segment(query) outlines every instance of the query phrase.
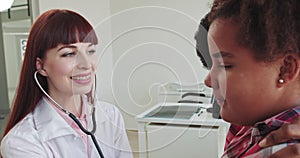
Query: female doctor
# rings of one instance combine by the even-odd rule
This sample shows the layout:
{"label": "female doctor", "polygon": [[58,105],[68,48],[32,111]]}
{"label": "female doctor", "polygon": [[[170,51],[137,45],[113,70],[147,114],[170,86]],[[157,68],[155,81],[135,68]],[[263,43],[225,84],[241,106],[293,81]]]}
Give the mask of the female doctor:
{"label": "female doctor", "polygon": [[85,18],[77,13],[69,10],[49,10],[38,17],[31,29],[29,36],[18,87],[10,115],[1,144],[1,155],[5,158],[43,158],[47,157],[64,158],[94,158],[98,157],[115,158],[132,158],[132,154],[126,133],[122,116],[116,107],[110,104],[98,101],[94,97],[97,54],[95,48],[98,42],[95,31]]}

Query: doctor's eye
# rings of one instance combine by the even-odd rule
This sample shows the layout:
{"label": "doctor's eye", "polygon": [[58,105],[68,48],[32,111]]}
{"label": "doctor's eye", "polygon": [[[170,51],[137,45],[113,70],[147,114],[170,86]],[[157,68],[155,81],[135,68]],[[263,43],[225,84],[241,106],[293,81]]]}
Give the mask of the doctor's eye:
{"label": "doctor's eye", "polygon": [[90,50],[89,49],[88,54],[92,54],[96,53],[96,50],[92,49],[94,50]]}
{"label": "doctor's eye", "polygon": [[75,55],[76,54],[73,50],[73,52],[67,52],[62,54],[61,57],[70,57]]}

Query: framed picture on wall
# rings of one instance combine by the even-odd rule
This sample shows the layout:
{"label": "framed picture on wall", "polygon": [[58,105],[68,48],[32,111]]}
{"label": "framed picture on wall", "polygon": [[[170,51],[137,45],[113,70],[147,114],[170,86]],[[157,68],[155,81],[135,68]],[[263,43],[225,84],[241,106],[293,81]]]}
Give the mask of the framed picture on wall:
{"label": "framed picture on wall", "polygon": [[20,41],[20,51],[21,61],[25,60],[24,59],[25,51],[26,50],[27,38],[21,38]]}

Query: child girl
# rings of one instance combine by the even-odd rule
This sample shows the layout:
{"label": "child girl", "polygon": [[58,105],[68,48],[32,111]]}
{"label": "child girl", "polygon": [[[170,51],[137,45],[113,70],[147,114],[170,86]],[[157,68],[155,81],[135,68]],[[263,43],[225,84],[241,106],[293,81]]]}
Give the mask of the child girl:
{"label": "child girl", "polygon": [[208,34],[208,48],[212,63],[210,71],[205,81],[206,85],[213,88],[215,98],[221,107],[221,117],[232,124],[228,134],[223,157],[265,157],[276,151],[280,148],[289,144],[297,142],[297,140],[287,141],[279,146],[264,148],[259,147],[259,143],[267,134],[279,128],[285,123],[291,122],[294,118],[299,117],[300,113],[300,49],[300,2],[296,0],[251,0],[215,0],[208,16],[209,29]]}

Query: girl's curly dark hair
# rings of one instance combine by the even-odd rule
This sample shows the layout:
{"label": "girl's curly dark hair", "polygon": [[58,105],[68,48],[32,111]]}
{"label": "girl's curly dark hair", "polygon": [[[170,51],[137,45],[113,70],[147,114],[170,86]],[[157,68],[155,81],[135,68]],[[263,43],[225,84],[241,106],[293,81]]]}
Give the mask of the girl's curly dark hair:
{"label": "girl's curly dark hair", "polygon": [[300,56],[299,48],[300,46],[300,0],[215,0],[209,13],[208,18],[208,24],[219,18],[227,19],[229,18],[240,25],[239,34],[237,38],[239,44],[251,49],[255,52],[254,56],[261,61],[271,61],[287,53],[296,53]]}

